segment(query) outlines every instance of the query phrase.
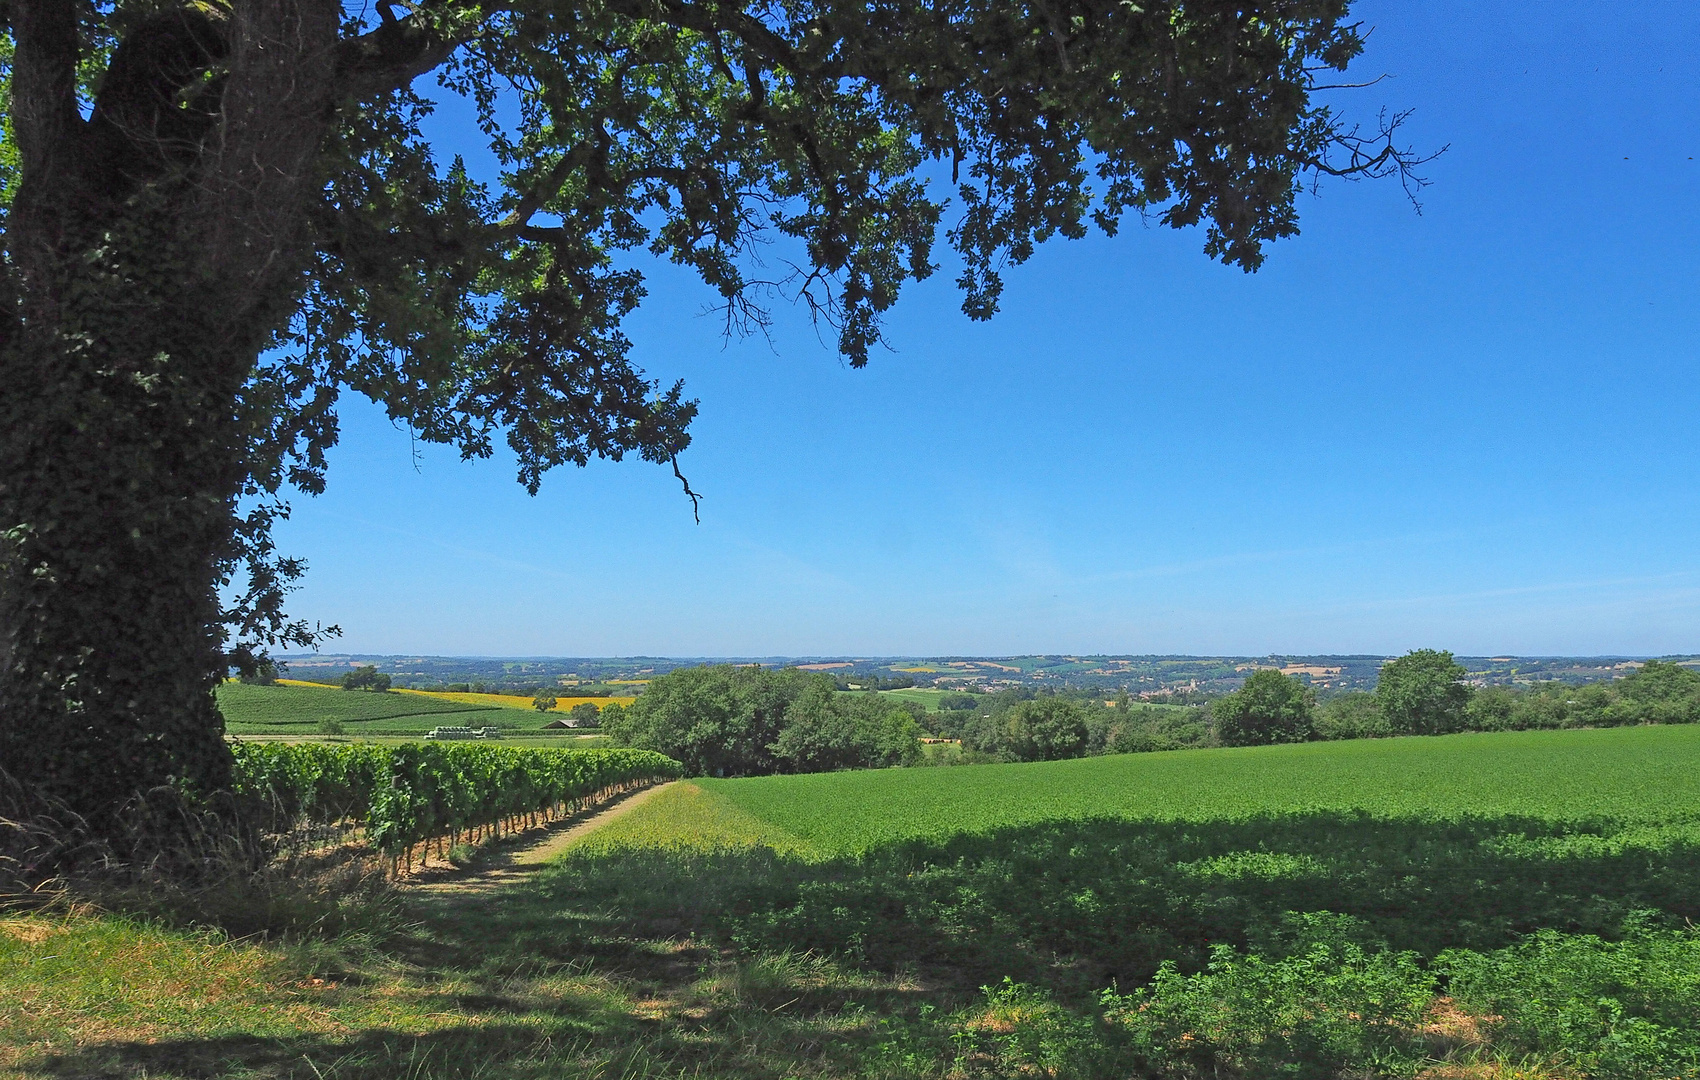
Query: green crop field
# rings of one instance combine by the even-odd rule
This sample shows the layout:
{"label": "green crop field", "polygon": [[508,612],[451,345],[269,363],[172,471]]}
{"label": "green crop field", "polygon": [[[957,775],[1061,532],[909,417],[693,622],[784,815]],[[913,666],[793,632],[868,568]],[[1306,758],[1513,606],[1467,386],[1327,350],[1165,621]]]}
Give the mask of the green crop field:
{"label": "green crop field", "polygon": [[945,691],[933,689],[917,688],[904,688],[906,689],[888,690],[879,692],[882,696],[919,703],[930,711],[937,711],[939,699]]}
{"label": "green crop field", "polygon": [[[583,906],[614,905],[660,926],[779,952],[852,956],[879,969],[928,971],[959,986],[1026,985],[991,993],[990,1007],[1029,1011],[1072,1000],[1088,1015],[1098,990],[1139,988],[1096,1020],[1134,1040],[1167,1038],[1164,1060],[1183,1061],[1211,1031],[1210,1061],[1231,1063],[1233,1075],[1411,1075],[1432,1046],[1390,1032],[1416,1025],[1438,995],[1494,1022],[1497,1060],[1556,1062],[1557,1075],[1664,1079],[1700,1077],[1700,1071],[1700,807],[1700,725],[1464,735],[1109,756],[1049,763],[907,769],[682,782],[579,842],[552,871],[555,894]],[[1335,1049],[1283,1047],[1276,1035],[1334,1014],[1343,1026],[1303,1037],[1344,1039]],[[1363,1020],[1390,1001],[1405,1001],[1398,1019]],[[1287,1065],[1326,1061],[1326,1070],[1286,1072]]]}
{"label": "green crop field", "polygon": [[1660,821],[1685,814],[1700,817],[1700,726],[1673,725],[1597,730],[1468,734],[1448,737],[1340,741],[1272,747],[1118,755],[1047,763],[969,766],[943,770],[884,770],[696,782],[705,790],[825,855],[865,851],[900,840],[946,837],[1051,821],[1098,818],[1216,821],[1298,812],[1366,813],[1387,818],[1525,817],[1551,821]]}
{"label": "green crop field", "polygon": [[240,735],[267,734],[310,734],[325,720],[341,722],[351,734],[382,735],[420,734],[440,725],[492,726],[506,730],[538,729],[546,721],[534,711],[493,707],[455,702],[418,694],[347,691],[337,688],[277,685],[265,686],[226,682],[217,689],[218,701],[230,733]]}

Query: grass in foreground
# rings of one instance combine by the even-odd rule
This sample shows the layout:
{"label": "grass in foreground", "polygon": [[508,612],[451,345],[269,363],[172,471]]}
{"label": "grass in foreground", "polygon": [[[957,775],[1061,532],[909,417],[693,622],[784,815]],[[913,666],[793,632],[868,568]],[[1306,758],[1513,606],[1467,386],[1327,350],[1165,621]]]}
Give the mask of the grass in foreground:
{"label": "grass in foreground", "polygon": [[[250,943],[116,919],[12,919],[0,926],[0,1072],[20,1077],[543,1077],[733,1076],[758,1078],[1231,1077],[1670,1080],[1700,1076],[1700,937],[1681,923],[1700,914],[1700,836],[1685,804],[1698,745],[1643,731],[1454,738],[1381,743],[1383,757],[1315,759],[1285,750],[1146,755],[1110,774],[1096,761],[675,785],[587,839],[530,885],[487,896],[418,897],[387,929],[292,945]],[[1504,782],[1491,789],[1459,745],[1498,753]],[[822,831],[819,801],[851,808],[844,832]],[[977,785],[977,800],[936,785],[933,775]],[[881,815],[909,814],[883,826],[897,838],[868,842]],[[1192,782],[1161,772],[1192,759]]]}

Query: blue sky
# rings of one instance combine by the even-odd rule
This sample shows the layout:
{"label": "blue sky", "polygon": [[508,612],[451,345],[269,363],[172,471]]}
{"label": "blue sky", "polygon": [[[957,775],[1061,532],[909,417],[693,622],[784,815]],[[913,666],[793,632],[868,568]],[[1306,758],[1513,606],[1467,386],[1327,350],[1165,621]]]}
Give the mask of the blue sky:
{"label": "blue sky", "polygon": [[451,450],[415,444],[372,407],[349,400],[326,495],[299,498],[280,545],[312,564],[295,612],[345,629],[336,650],[478,655],[706,655],[1395,652],[1427,646],[1471,654],[1654,654],[1700,650],[1700,6],[1688,5],[1381,3],[1355,9],[1375,33],[1354,74],[1395,76],[1377,87],[1338,95],[1346,111],[1371,120],[1378,105],[1416,109],[1407,129],[1419,149],[1447,145],[1417,216],[1395,184],[1332,184],[1301,202],[1303,235],[1275,246],[1255,276],[1206,261],[1199,233],[1130,226],[1117,238],[1053,243],[1009,276],[1001,315],[986,325],[963,318],[949,268],[907,294],[889,323],[891,350],[854,372],[821,343],[800,311],[781,309],[773,342],[722,343],[703,288],[671,267],[648,266],[650,298],[626,326],[650,375],[684,380],[703,406],[683,467],[704,498],[699,526],[669,471],[636,461],[552,472],[536,499],[524,494],[507,459],[462,464]]}

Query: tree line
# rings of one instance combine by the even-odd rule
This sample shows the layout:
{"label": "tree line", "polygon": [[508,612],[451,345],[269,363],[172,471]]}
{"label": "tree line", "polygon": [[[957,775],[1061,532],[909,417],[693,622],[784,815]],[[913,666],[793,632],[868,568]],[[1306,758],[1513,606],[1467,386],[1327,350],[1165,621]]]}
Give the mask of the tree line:
{"label": "tree line", "polygon": [[1240,689],[1193,708],[1164,707],[1132,700],[1125,692],[1112,702],[1077,692],[1015,688],[995,694],[951,693],[941,695],[939,712],[877,694],[835,692],[834,678],[797,670],[723,666],[681,669],[653,680],[647,693],[626,710],[603,710],[603,729],[619,744],[653,750],[682,762],[688,775],[737,776],[920,764],[927,760],[920,739],[928,734],[959,742],[961,750],[932,760],[967,763],[1043,761],[1116,753],[1462,732],[1700,722],[1700,673],[1672,662],[1649,661],[1625,679],[1579,686],[1551,682],[1526,689],[1471,686],[1450,652],[1419,649],[1383,665],[1376,691],[1339,694],[1322,702],[1304,681],[1273,669],[1253,671]]}
{"label": "tree line", "polygon": [[709,665],[680,669],[652,680],[646,693],[624,710],[605,710],[602,715],[603,731],[621,745],[654,750],[680,762],[688,776],[741,776],[919,764],[923,759],[918,706],[873,694],[839,693],[832,676],[793,669],[767,669],[756,666]]}

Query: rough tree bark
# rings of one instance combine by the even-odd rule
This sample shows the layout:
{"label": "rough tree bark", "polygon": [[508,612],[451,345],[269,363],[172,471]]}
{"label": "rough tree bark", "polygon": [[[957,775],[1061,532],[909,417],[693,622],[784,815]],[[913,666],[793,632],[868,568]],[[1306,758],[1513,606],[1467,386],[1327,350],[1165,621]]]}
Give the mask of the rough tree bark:
{"label": "rough tree bark", "polygon": [[165,12],[129,34],[113,57],[91,114],[84,120],[76,101],[77,5],[71,0],[17,0],[11,14],[16,45],[13,120],[23,173],[8,223],[7,306],[0,320],[0,681],[0,766],[81,813],[104,835],[117,835],[125,802],[149,786],[211,791],[227,782],[229,759],[212,690],[226,670],[217,591],[221,563],[231,555],[233,513],[246,472],[237,398],[258,354],[287,312],[306,258],[304,226],[316,153],[333,115],[339,6],[332,0],[240,0],[226,17],[198,9]]}

